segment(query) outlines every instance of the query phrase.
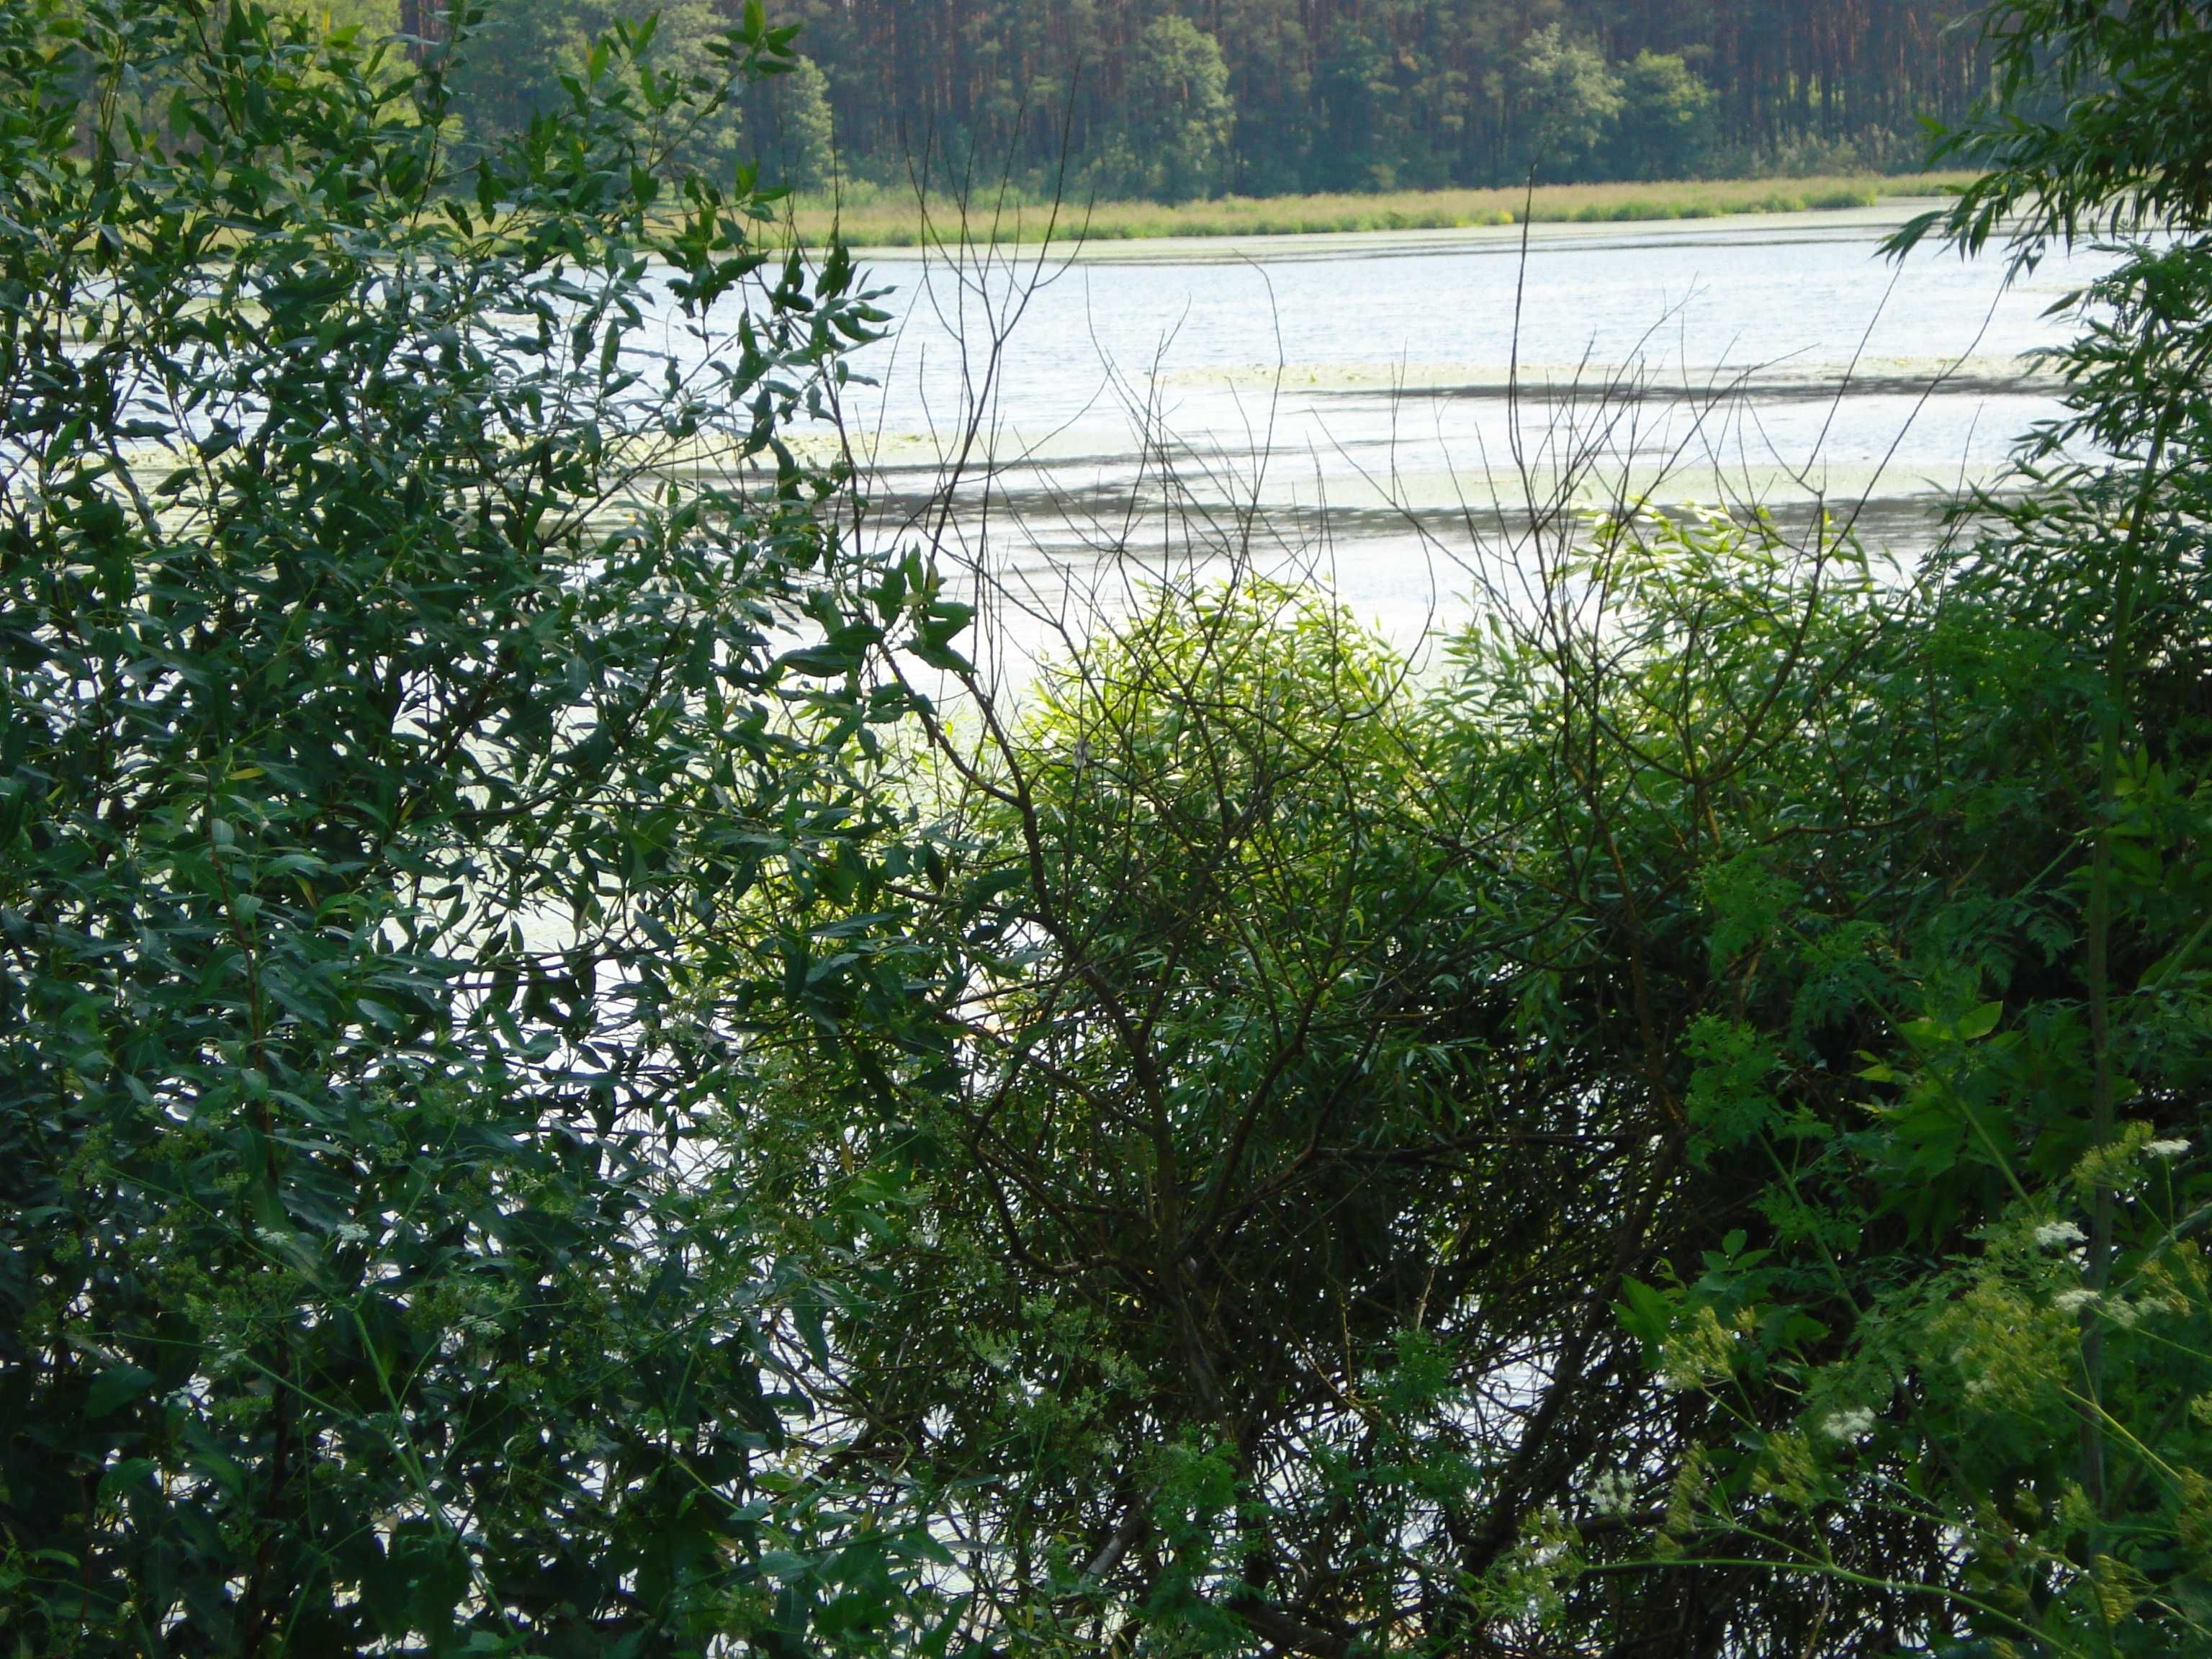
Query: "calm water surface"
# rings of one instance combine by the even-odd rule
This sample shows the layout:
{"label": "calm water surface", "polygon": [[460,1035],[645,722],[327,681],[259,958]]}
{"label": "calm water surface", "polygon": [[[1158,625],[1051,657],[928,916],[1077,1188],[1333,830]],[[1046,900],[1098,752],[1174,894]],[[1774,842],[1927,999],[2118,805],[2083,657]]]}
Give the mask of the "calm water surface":
{"label": "calm water surface", "polygon": [[1941,504],[1962,484],[1995,477],[2015,437],[2056,405],[2021,356],[2066,337],[2047,307],[2094,272],[2096,255],[2052,261],[2008,288],[2000,264],[1924,250],[1900,264],[1883,258],[1878,244],[1917,204],[1872,210],[1635,226],[1546,227],[1499,230],[1103,245],[1069,259],[1004,255],[977,270],[887,252],[866,262],[901,319],[896,335],[862,360],[881,385],[855,401],[855,425],[891,522],[924,507],[973,417],[971,472],[944,521],[947,549],[1028,591],[1044,613],[1103,583],[1109,605],[1130,568],[1152,568],[1244,524],[1276,564],[1315,573],[1401,641],[1465,611],[1469,549],[1509,543],[1534,495],[1550,495],[1569,449],[1595,460],[1577,498],[1592,510],[1625,492],[1670,506],[1761,507],[1798,526],[1822,508],[1902,553],[1926,544]]}

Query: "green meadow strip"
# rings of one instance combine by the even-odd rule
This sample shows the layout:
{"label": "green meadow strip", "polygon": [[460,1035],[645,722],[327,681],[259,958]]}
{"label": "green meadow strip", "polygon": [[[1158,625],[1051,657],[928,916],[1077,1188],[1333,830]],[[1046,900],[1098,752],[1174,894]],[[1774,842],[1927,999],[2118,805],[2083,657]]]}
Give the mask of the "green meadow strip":
{"label": "green meadow strip", "polygon": [[[970,240],[1009,244],[1073,238],[1109,241],[1164,238],[1320,234],[1496,227],[1521,222],[1617,222],[1698,219],[1736,214],[1806,212],[1875,206],[1886,198],[1943,195],[1968,181],[1968,173],[1935,173],[1907,175],[1553,185],[1534,190],[1471,189],[1253,198],[1229,197],[1173,205],[1146,201],[1053,201],[1020,191],[969,202],[963,234]],[[963,234],[957,208],[933,201],[926,215],[911,194],[861,185],[838,197],[824,194],[794,197],[788,217],[802,243],[821,245],[839,231],[852,246],[906,246]]]}

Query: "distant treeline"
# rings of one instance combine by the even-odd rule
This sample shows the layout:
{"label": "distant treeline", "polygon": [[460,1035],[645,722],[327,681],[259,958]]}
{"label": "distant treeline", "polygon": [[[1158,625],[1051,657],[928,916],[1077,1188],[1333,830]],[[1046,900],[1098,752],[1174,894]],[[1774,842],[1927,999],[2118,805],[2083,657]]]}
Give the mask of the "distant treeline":
{"label": "distant treeline", "polygon": [[1181,159],[1159,149],[1206,149],[1175,125],[1226,126],[1210,186],[1250,192],[1495,184],[1522,176],[1532,164],[1550,179],[1674,175],[1717,164],[1731,169],[1791,161],[1920,161],[1917,115],[1960,112],[1980,83],[1973,35],[1950,27],[1972,8],[1951,0],[783,0],[808,52],[825,69],[841,144],[869,163],[912,149],[923,137],[1047,166],[1060,152],[1063,128],[1075,157],[1095,161],[1118,148],[1162,172]]}
{"label": "distant treeline", "polygon": [[[1079,187],[1160,198],[1498,185],[1535,174],[1543,181],[1915,167],[1925,157],[1918,117],[1957,118],[1984,85],[1983,52],[1963,0],[775,0],[772,21],[800,23],[804,72],[748,103],[746,147],[802,185],[823,183],[833,156],[848,178],[897,179],[922,155],[1039,183],[1067,171]],[[504,120],[554,88],[556,36],[577,46],[617,15],[659,9],[672,51],[743,9],[732,0],[489,0],[470,72],[488,120]],[[384,0],[420,33],[437,35],[453,0]]]}

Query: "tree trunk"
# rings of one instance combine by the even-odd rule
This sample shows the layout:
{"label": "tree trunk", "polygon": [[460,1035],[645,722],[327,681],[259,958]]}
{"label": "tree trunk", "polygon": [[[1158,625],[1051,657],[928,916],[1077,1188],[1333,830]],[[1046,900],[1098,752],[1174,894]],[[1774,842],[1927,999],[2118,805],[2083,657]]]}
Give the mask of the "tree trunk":
{"label": "tree trunk", "polygon": [[406,52],[411,61],[421,64],[448,38],[445,0],[400,0],[400,34],[404,38]]}

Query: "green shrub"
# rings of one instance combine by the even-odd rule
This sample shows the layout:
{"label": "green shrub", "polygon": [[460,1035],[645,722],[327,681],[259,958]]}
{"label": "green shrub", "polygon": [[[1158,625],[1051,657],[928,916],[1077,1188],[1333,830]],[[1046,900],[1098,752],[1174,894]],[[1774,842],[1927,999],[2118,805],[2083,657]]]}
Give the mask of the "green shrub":
{"label": "green shrub", "polygon": [[[287,21],[250,0],[33,0],[0,12],[0,1641],[19,1654],[724,1651],[731,1640],[866,1646],[894,1604],[896,1541],[814,1531],[811,1494],[778,1468],[793,1397],[775,1377],[763,1331],[789,1299],[811,1297],[737,1231],[704,1240],[692,1224],[715,1151],[696,1121],[744,1086],[737,1029],[836,985],[805,969],[806,942],[712,934],[708,901],[789,876],[844,894],[872,878],[877,819],[853,807],[852,757],[879,714],[851,671],[876,623],[840,608],[832,478],[793,462],[784,435],[879,323],[839,257],[811,273],[753,243],[761,204],[684,173],[673,156],[739,75],[788,54],[757,15],[713,48],[711,76],[647,74],[641,27],[592,47],[562,105],[459,173],[446,144],[447,88],[354,33]],[[708,453],[728,481],[678,487],[667,468]],[[663,313],[701,343],[708,364],[664,355]],[[706,996],[678,957],[680,937],[722,989]]]}

